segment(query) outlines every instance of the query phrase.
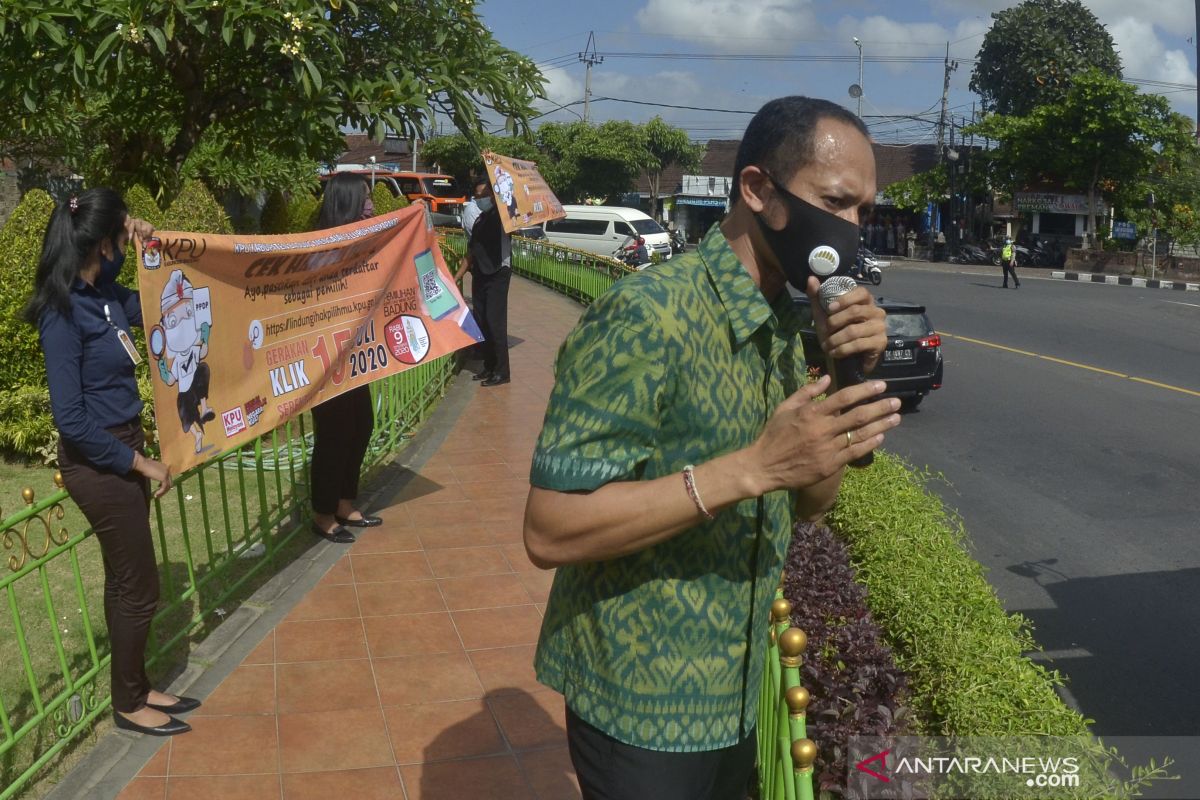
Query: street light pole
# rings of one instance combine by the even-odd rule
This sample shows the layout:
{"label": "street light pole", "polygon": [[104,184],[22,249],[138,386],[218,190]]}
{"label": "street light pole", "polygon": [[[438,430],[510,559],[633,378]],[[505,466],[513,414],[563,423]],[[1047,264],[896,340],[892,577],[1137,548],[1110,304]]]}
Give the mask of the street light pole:
{"label": "street light pole", "polygon": [[[863,76],[863,54],[862,43],[857,37],[853,37],[853,41],[857,48],[859,57],[858,64],[859,70],[858,85],[860,89],[860,93],[857,102],[857,114],[861,120],[862,114],[862,98]],[[1200,0],[1196,1],[1200,4]]]}

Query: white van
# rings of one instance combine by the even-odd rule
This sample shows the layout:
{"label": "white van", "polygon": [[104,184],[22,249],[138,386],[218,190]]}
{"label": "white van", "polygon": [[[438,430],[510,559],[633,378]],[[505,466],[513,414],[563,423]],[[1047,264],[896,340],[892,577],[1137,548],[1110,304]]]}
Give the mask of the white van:
{"label": "white van", "polygon": [[543,226],[547,239],[554,243],[603,256],[610,256],[632,237],[642,236],[648,249],[659,254],[664,261],[670,258],[672,253],[669,234],[656,222],[643,212],[632,208],[613,206],[563,205],[566,217],[545,222]]}

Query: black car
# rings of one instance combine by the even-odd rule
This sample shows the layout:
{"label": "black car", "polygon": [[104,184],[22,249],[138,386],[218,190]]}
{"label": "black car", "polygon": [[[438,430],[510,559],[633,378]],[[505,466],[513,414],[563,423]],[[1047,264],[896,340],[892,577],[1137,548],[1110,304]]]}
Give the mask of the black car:
{"label": "black car", "polygon": [[[875,303],[885,310],[888,342],[883,358],[870,377],[883,380],[888,384],[884,396],[900,397],[904,410],[914,410],[929,392],[941,388],[943,377],[943,358],[940,346],[941,341],[928,318],[925,307],[914,303],[877,297]],[[807,296],[793,296],[806,325],[801,331],[806,361],[810,367],[825,372],[826,360],[813,325],[811,309]]]}

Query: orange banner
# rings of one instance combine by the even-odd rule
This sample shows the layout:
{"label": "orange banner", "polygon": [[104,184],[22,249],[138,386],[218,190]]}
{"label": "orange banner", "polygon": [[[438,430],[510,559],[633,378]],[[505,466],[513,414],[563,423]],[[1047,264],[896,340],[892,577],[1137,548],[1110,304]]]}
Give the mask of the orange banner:
{"label": "orange banner", "polygon": [[140,247],[139,288],[154,390],[154,406],[162,459],[175,475],[220,452],[255,438],[321,401],[480,341],[481,335],[444,262],[424,205],[415,206],[341,227],[302,234],[266,237],[159,232]]}
{"label": "orange banner", "polygon": [[519,229],[566,216],[562,205],[541,176],[534,162],[517,160],[485,150],[482,154],[486,167],[486,172],[498,206],[501,211],[501,222],[506,233],[513,233]]}

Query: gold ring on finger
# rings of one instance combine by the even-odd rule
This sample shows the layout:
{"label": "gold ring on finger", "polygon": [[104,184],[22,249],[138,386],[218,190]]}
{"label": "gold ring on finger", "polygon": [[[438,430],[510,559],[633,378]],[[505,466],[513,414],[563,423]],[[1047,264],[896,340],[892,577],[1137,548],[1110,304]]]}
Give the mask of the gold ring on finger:
{"label": "gold ring on finger", "polygon": [[845,433],[848,447],[852,446],[854,443],[852,432],[848,430]]}

